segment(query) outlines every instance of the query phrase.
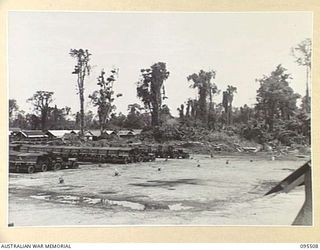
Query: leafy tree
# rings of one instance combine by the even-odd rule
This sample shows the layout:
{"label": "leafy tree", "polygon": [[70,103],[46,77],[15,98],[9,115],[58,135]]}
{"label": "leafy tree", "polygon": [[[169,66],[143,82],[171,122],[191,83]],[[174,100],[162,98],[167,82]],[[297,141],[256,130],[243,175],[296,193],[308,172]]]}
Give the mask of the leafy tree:
{"label": "leafy tree", "polygon": [[28,123],[29,125],[30,123],[30,129],[34,130],[41,129],[42,127],[42,122],[40,118],[39,120],[39,117],[34,114],[28,114],[26,115],[26,119]]}
{"label": "leafy tree", "polygon": [[89,129],[93,127],[94,121],[94,113],[90,110],[86,112],[84,117],[85,125],[86,123],[86,128]]}
{"label": "leafy tree", "polygon": [[222,103],[225,110],[226,117],[226,121],[229,126],[232,122],[232,105],[234,94],[235,93],[237,92],[237,88],[231,85],[228,85],[227,90],[223,92],[223,98]]}
{"label": "leafy tree", "polygon": [[14,112],[18,111],[19,108],[15,99],[9,99],[9,117],[10,121]]}
{"label": "leafy tree", "polygon": [[[53,98],[52,97],[54,93],[55,92],[45,91],[37,91],[33,96],[26,100],[29,102],[31,102],[34,107],[34,110],[38,113],[40,113],[41,127],[42,130],[46,130],[47,128],[47,121],[50,111],[50,107],[49,105],[53,102]],[[35,120],[34,118],[33,116],[33,120]]]}
{"label": "leafy tree", "polygon": [[[89,97],[94,106],[98,107],[98,114],[101,133],[102,135],[106,127],[107,123],[110,117],[110,115],[116,107],[117,106],[113,105],[114,99],[114,94],[113,85],[116,79],[117,73],[118,75],[118,70],[112,69],[109,77],[105,78],[105,73],[102,69],[100,76],[97,78],[98,82],[97,85],[100,86],[100,89],[93,92]],[[118,97],[122,96],[121,94],[117,94],[116,97]]]}
{"label": "leafy tree", "polygon": [[227,124],[226,120],[226,116],[224,110],[223,104],[222,103],[218,103],[220,104],[217,104],[215,108],[216,122],[216,129],[218,126],[218,130],[222,129],[225,125],[226,124]]}
{"label": "leafy tree", "polygon": [[80,117],[80,112],[78,112],[74,115],[75,117],[75,129],[79,129],[80,127],[81,120]]}
{"label": "leafy tree", "polygon": [[139,104],[135,103],[133,104],[129,104],[128,106],[128,110],[129,112],[124,123],[124,125],[126,128],[137,129],[142,128],[146,125],[143,119],[143,115],[141,113],[143,109]]}
{"label": "leafy tree", "polygon": [[68,116],[71,110],[71,108],[66,106],[67,107],[62,108],[58,108],[56,104],[53,108],[50,108],[50,111],[48,119],[48,125],[47,127],[51,129],[65,129],[70,128],[72,127],[70,122],[67,120],[67,116]]}
{"label": "leafy tree", "polygon": [[25,112],[21,110],[16,113],[15,118],[10,120],[9,125],[9,127],[17,127],[23,129],[27,129],[29,125],[27,120],[26,117]]}
{"label": "leafy tree", "polygon": [[136,103],[132,103],[134,104],[130,104],[129,103],[128,108],[129,113],[141,113],[142,109],[143,110],[145,109],[140,105]]}
{"label": "leafy tree", "polygon": [[186,103],[186,110],[185,117],[188,117],[186,118],[190,117],[190,112],[192,103],[192,99],[190,98],[189,98]]}
{"label": "leafy tree", "polygon": [[76,59],[76,64],[73,72],[71,73],[77,75],[77,87],[80,100],[80,134],[83,135],[84,129],[84,82],[86,75],[90,75],[90,70],[91,68],[89,64],[90,57],[91,55],[87,49],[86,50],[80,49],[71,49],[69,55],[70,53],[70,56]]}
{"label": "leafy tree", "polygon": [[299,131],[302,135],[306,137],[307,140],[306,143],[311,144],[311,118],[310,114],[309,114],[305,112],[299,112],[297,115],[297,119],[299,122]]}
{"label": "leafy tree", "polygon": [[209,71],[207,72],[203,70],[199,70],[201,71],[197,74],[195,73],[193,74],[188,76],[187,79],[189,82],[192,81],[191,88],[197,88],[199,97],[198,98],[199,110],[199,114],[201,121],[205,124],[209,123],[208,122],[208,103],[207,99],[209,99],[209,109],[211,110],[214,108],[212,104],[212,101],[214,94],[218,93],[218,89],[215,83],[212,82],[213,79],[215,79],[216,73],[215,71]]}
{"label": "leafy tree", "polygon": [[197,120],[200,116],[198,101],[199,100],[189,98],[185,103],[180,105],[180,108],[176,108],[179,112],[180,123],[189,126],[191,125],[196,126]]}
{"label": "leafy tree", "polygon": [[192,118],[197,119],[199,112],[199,101],[195,99],[189,99],[187,103],[187,111],[186,116],[190,116],[187,114],[189,114],[189,106],[190,108],[190,115]]}
{"label": "leafy tree", "polygon": [[173,118],[170,111],[169,107],[165,104],[163,104],[160,111],[160,119],[162,124],[166,124],[169,119]]}
{"label": "leafy tree", "polygon": [[126,127],[126,123],[127,117],[125,115],[120,112],[118,115],[116,113],[112,113],[110,116],[109,128],[112,129],[120,129]]}
{"label": "leafy tree", "polygon": [[304,107],[306,112],[310,114],[310,103],[309,86],[311,69],[311,65],[312,57],[311,59],[312,48],[312,44],[311,39],[307,38],[297,45],[296,47],[292,48],[292,54],[295,58],[297,60],[295,60],[298,65],[303,66],[306,68],[306,90],[305,107]]}
{"label": "leafy tree", "polygon": [[257,101],[256,108],[260,113],[264,119],[265,123],[268,127],[269,131],[273,131],[274,123],[275,118],[286,119],[290,119],[296,109],[296,100],[301,97],[298,93],[294,93],[293,89],[289,86],[290,75],[286,73],[286,69],[279,64],[276,69],[268,76],[263,76],[261,79],[257,80],[260,84],[260,87],[257,91]]}
{"label": "leafy tree", "polygon": [[185,108],[184,104],[181,104],[179,108],[177,108],[177,109],[179,113],[179,118],[182,119],[184,118],[184,108]]}
{"label": "leafy tree", "polygon": [[162,105],[162,100],[166,99],[165,92],[164,82],[169,76],[169,72],[166,68],[166,64],[162,62],[154,63],[150,68],[146,69],[141,69],[141,78],[137,84],[137,95],[142,101],[145,107],[151,112],[152,122],[152,126],[160,126],[160,112]]}
{"label": "leafy tree", "polygon": [[304,96],[303,98],[302,96],[301,104],[301,108],[304,112],[309,113],[310,113],[310,111],[311,97],[309,96]]}
{"label": "leafy tree", "polygon": [[234,121],[235,123],[239,123],[248,124],[249,121],[252,117],[253,119],[254,112],[255,111],[246,104],[245,104],[241,107],[240,107],[237,114],[234,114]]}

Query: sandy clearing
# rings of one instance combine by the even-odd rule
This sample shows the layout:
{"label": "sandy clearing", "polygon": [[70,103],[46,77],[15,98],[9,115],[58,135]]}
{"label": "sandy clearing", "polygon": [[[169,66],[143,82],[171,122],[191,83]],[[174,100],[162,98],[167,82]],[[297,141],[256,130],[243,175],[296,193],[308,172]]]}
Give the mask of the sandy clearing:
{"label": "sandy clearing", "polygon": [[[208,158],[202,155],[197,155],[190,159],[165,161],[161,159],[151,163],[120,165],[103,164],[100,166],[96,164],[83,165],[78,169],[54,172],[36,173],[31,175],[25,174],[10,174],[9,183],[9,222],[14,222],[15,226],[50,226],[73,225],[200,225],[290,225],[301,207],[304,200],[304,187],[299,187],[287,194],[283,193],[269,196],[263,196],[270,188],[304,163],[305,159],[272,161],[253,156]],[[58,184],[58,179],[61,175],[65,181],[64,185]],[[115,169],[120,172],[120,176],[114,176]],[[227,158],[230,164],[225,164]]]}

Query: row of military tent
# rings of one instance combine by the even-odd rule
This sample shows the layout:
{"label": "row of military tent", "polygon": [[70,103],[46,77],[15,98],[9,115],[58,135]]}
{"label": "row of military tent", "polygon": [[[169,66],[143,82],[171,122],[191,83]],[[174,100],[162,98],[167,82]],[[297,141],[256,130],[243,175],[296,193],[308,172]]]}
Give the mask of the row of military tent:
{"label": "row of military tent", "polygon": [[[9,136],[11,140],[15,140],[22,141],[20,140],[35,141],[45,141],[54,139],[71,140],[78,137],[80,130],[49,130],[45,131],[37,130],[22,130],[18,128],[9,128]],[[102,136],[100,130],[89,130],[85,131],[84,135],[87,140],[98,140],[104,137],[116,137],[125,138],[130,139],[128,138],[133,138],[141,134],[142,130],[138,129],[134,130],[133,129],[129,130],[105,130]]]}

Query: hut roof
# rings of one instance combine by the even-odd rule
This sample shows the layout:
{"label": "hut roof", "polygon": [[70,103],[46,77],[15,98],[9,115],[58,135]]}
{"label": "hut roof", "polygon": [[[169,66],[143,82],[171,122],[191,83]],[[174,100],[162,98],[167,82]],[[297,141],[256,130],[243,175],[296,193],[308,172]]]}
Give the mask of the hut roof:
{"label": "hut roof", "polygon": [[135,135],[133,134],[135,133],[130,130],[121,130],[119,131],[118,132],[119,137],[120,136],[133,135]]}
{"label": "hut roof", "polygon": [[21,130],[22,129],[18,128],[12,127],[14,128],[9,128],[9,131],[12,132],[20,132]]}
{"label": "hut roof", "polygon": [[134,129],[131,131],[135,134],[133,135],[140,135],[142,133],[142,129]]}
{"label": "hut roof", "polygon": [[46,138],[49,136],[42,131],[40,130],[23,130],[18,133],[20,133],[26,137],[29,138]]}
{"label": "hut roof", "polygon": [[89,130],[85,132],[85,136],[91,136],[89,135],[93,136],[96,136],[97,137],[101,136],[101,131],[99,130]]}
{"label": "hut roof", "polygon": [[113,130],[105,130],[104,132],[108,135],[115,134],[117,133]]}
{"label": "hut roof", "polygon": [[56,137],[61,138],[66,134],[74,133],[73,130],[48,130],[47,135],[48,133]]}

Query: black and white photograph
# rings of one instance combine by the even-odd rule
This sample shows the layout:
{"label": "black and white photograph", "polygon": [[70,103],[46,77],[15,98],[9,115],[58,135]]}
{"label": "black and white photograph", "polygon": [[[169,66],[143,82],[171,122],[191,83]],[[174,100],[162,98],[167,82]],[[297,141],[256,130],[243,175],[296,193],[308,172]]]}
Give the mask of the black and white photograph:
{"label": "black and white photograph", "polygon": [[313,13],[304,11],[290,12],[241,12],[63,11],[16,11],[8,11],[7,23],[8,105],[8,227],[133,226],[313,226],[313,204],[311,150],[311,124]]}

